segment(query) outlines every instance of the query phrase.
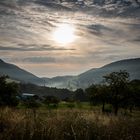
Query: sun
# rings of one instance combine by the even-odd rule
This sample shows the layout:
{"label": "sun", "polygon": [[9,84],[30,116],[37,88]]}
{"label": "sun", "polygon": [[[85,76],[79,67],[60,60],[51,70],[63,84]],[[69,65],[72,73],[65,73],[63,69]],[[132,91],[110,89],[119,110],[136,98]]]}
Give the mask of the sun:
{"label": "sun", "polygon": [[66,24],[62,24],[60,25],[59,25],[53,33],[53,40],[57,42],[58,43],[63,44],[67,44],[72,43],[75,39],[76,38],[75,35],[75,29],[72,25]]}

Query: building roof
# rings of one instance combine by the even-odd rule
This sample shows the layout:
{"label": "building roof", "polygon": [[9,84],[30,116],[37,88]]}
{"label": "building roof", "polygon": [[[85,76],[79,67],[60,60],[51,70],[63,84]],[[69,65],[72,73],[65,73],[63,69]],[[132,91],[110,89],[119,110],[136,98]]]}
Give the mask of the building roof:
{"label": "building roof", "polygon": [[22,96],[35,96],[35,94],[26,93],[22,93]]}

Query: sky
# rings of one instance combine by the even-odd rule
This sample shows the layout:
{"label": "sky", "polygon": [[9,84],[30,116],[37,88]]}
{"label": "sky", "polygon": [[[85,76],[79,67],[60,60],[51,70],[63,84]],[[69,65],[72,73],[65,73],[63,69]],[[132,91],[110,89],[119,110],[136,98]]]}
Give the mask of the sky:
{"label": "sky", "polygon": [[14,0],[14,2],[9,4],[4,5],[0,3],[0,58],[10,63],[16,64],[16,65],[41,77],[52,77],[60,75],[76,75],[81,73],[92,68],[100,67],[108,63],[123,59],[140,57],[140,22],[139,18],[131,17],[117,17],[115,16],[111,17],[99,16],[97,13],[101,10],[95,7],[91,8],[83,8],[83,10],[77,10],[73,9],[72,5],[65,3],[62,5],[51,4],[46,6],[42,5],[43,4],[32,3],[22,6],[17,5]]}

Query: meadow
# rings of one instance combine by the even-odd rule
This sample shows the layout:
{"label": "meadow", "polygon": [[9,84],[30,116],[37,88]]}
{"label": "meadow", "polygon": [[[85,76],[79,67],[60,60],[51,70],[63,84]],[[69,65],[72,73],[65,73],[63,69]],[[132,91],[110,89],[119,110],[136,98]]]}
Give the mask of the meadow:
{"label": "meadow", "polygon": [[[69,99],[61,100],[54,96],[47,96],[40,98],[36,96],[27,96],[24,99],[23,96],[18,96],[18,85],[15,83],[6,83],[5,77],[1,77],[0,82],[0,135],[0,140],[140,140],[140,106],[139,102],[140,96],[139,97],[140,90],[139,81],[135,81],[127,84],[126,78],[118,77],[121,74],[127,77],[127,73],[121,72],[117,74],[118,84],[116,84],[116,77],[115,79],[115,83],[112,87],[112,82],[109,87],[106,85],[94,85],[90,87],[84,91],[80,89],[73,93],[74,97]],[[90,101],[84,102],[81,100],[85,98],[85,92],[88,96]],[[114,74],[117,75],[114,72],[112,78],[114,79]],[[121,83],[119,79],[123,79]]]}
{"label": "meadow", "polygon": [[110,113],[102,113],[99,109],[95,107],[91,108],[86,105],[80,108],[78,107],[70,108],[65,106],[61,104],[58,109],[49,109],[42,107],[37,109],[17,108],[7,108],[9,107],[0,108],[0,140],[140,140],[140,111],[135,111],[132,113],[123,113],[119,112],[118,117]]}

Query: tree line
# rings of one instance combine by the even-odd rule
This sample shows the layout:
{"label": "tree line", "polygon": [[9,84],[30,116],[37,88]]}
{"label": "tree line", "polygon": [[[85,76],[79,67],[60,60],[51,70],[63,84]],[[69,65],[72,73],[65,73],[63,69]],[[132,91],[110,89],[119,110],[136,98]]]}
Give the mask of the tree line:
{"label": "tree line", "polygon": [[[129,73],[126,71],[122,71],[122,70],[118,72],[113,72],[104,76],[103,75],[104,81],[102,84],[96,84],[98,85],[93,84],[89,87],[84,90],[86,91],[84,91],[81,89],[76,90],[75,93],[75,97],[78,99],[83,100],[83,97],[86,99],[88,99],[92,106],[93,105],[102,105],[102,112],[105,112],[105,106],[106,104],[110,104],[113,108],[115,115],[119,114],[118,113],[119,108],[129,109],[132,113],[133,108],[140,108],[140,80],[136,80],[130,81],[129,78]],[[82,96],[83,94],[84,96]],[[81,95],[82,97],[80,97]]]}
{"label": "tree line", "polygon": [[[111,105],[114,111],[114,114],[117,115],[120,108],[126,109],[130,109],[131,113],[134,108],[140,108],[140,80],[136,80],[130,81],[129,78],[129,72],[120,70],[119,72],[113,72],[104,76],[103,77],[103,81],[105,81],[100,84],[93,84],[84,90],[82,89],[78,89],[75,91],[70,91],[66,89],[58,89],[54,88],[42,87],[30,84],[24,85],[13,82],[7,82],[7,76],[1,76],[0,79],[0,106],[17,106],[19,102],[18,98],[17,97],[23,90],[26,91],[33,91],[30,93],[42,92],[43,96],[44,94],[44,99],[43,103],[47,104],[48,106],[52,103],[56,103],[56,105],[62,100],[66,101],[71,103],[76,101],[83,102],[90,102],[90,105],[101,105],[102,107],[102,112],[103,112],[107,111],[105,107],[107,105]],[[63,95],[63,98],[60,97]],[[45,93],[49,92],[49,94]]]}

